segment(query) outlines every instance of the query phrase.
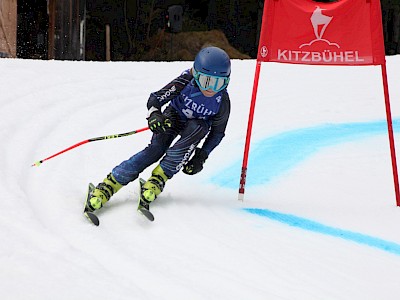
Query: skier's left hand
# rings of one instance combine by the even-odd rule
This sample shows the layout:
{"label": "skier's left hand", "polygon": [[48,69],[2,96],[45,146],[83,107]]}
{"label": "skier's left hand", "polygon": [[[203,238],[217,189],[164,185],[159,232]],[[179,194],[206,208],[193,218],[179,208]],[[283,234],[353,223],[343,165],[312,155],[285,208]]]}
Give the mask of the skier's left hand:
{"label": "skier's left hand", "polygon": [[193,175],[198,173],[203,169],[203,165],[206,160],[208,157],[207,153],[203,150],[199,148],[196,148],[195,154],[192,158],[183,168],[183,172],[188,175]]}

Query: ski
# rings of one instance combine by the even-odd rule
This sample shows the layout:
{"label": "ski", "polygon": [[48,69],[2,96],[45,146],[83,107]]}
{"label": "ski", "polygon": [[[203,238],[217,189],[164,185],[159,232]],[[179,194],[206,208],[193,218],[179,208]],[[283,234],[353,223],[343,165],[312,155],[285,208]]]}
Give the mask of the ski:
{"label": "ski", "polygon": [[87,209],[87,203],[89,200],[90,195],[91,193],[95,188],[95,186],[91,183],[89,183],[87,195],[86,199],[83,213],[87,218],[90,222],[96,226],[99,226],[99,222],[100,224],[98,217],[92,212]]}
{"label": "ski", "polygon": [[[95,188],[95,186],[91,183],[89,183],[88,190],[84,207],[84,209],[83,213],[90,222],[96,226],[99,226],[100,222],[98,217],[92,212],[87,208],[87,203],[89,199],[91,193]],[[154,216],[146,207],[142,205],[140,197],[143,184],[147,181],[141,178],[139,180],[139,195],[137,211],[147,218],[150,222],[154,221]]]}
{"label": "ski", "polygon": [[141,193],[142,187],[146,181],[144,179],[140,178],[139,179],[139,193],[138,206],[137,210],[150,221],[154,221],[154,216],[150,211],[150,210],[143,206],[141,200]]}

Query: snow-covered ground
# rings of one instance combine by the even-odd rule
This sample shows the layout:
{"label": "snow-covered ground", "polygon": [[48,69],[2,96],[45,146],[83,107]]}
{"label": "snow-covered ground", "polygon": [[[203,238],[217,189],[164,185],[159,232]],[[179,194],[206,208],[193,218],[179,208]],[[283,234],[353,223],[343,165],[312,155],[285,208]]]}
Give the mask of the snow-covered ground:
{"label": "snow-covered ground", "polygon": [[[152,224],[135,211],[137,182],[133,182],[123,189],[98,213],[101,223],[99,227],[92,226],[81,213],[88,182],[98,183],[118,164],[146,146],[150,138],[150,131],[123,138],[89,143],[45,162],[39,167],[30,167],[33,163],[88,138],[126,132],[146,126],[146,103],[149,93],[159,89],[185,69],[191,67],[191,62],[156,63],[148,62],[73,62],[0,59],[0,190],[0,299],[192,299],[239,299],[337,300],[342,299],[398,299],[400,294],[400,209],[395,200],[380,67],[328,67],[269,64],[262,64],[244,203],[237,200],[240,172],[256,60],[233,61],[230,89],[232,112],[225,138],[210,156],[203,171],[194,177],[179,173],[168,183],[164,192],[151,207],[156,219]],[[397,149],[400,149],[400,56],[387,57],[388,74]],[[150,168],[141,175],[146,179],[151,173]]]}

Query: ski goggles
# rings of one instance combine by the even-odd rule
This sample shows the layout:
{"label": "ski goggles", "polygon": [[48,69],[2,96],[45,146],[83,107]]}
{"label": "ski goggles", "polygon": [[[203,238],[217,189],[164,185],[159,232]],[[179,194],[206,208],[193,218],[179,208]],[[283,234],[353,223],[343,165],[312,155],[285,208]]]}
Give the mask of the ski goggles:
{"label": "ski goggles", "polygon": [[215,76],[207,74],[197,71],[193,68],[193,74],[194,78],[200,89],[204,90],[208,90],[210,89],[215,92],[219,92],[220,91],[227,87],[230,77]]}

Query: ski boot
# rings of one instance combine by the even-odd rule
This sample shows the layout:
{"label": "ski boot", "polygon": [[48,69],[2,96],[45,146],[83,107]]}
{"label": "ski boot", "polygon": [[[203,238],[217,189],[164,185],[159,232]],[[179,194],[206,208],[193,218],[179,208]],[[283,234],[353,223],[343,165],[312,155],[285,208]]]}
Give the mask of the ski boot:
{"label": "ski boot", "polygon": [[116,181],[111,172],[106,178],[93,189],[89,193],[85,206],[85,211],[92,212],[101,208],[111,197],[114,194],[123,186]]}
{"label": "ski boot", "polygon": [[151,214],[149,209],[150,203],[154,201],[157,197],[163,190],[166,182],[169,178],[165,174],[160,165],[158,165],[152,172],[152,176],[146,181],[140,178],[140,195],[138,205],[138,210],[144,215],[151,221],[155,220],[152,214]]}

